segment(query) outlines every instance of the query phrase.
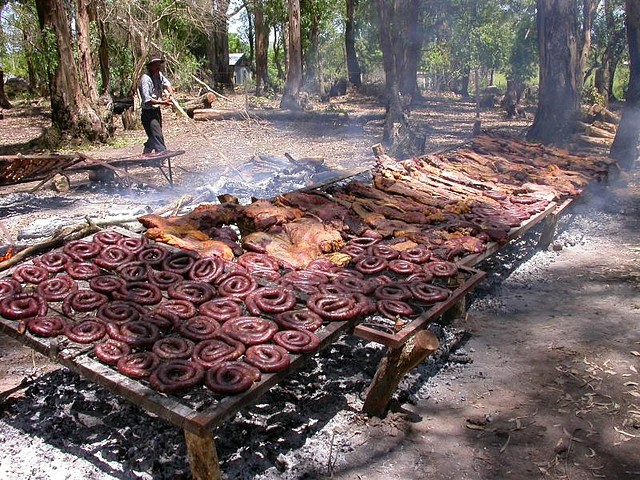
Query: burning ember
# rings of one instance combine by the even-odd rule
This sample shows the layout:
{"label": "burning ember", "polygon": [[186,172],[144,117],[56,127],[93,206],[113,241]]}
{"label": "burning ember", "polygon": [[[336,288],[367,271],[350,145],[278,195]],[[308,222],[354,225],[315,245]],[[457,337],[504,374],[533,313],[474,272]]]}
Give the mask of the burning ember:
{"label": "burning ember", "polygon": [[14,256],[21,248],[14,245],[9,245],[5,246],[0,246],[0,262],[3,262],[8,260]]}

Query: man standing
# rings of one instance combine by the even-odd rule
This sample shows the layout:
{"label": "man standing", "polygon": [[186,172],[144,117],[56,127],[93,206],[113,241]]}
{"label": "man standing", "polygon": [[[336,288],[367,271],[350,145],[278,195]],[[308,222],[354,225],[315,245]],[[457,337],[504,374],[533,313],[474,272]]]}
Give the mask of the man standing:
{"label": "man standing", "polygon": [[[172,105],[171,97],[173,94],[173,89],[170,82],[161,72],[162,67],[164,60],[156,57],[151,59],[147,64],[147,72],[141,76],[138,88],[142,103],[141,118],[142,124],[149,139],[145,142],[143,153],[162,152],[166,150],[162,129],[162,124],[161,105]],[[163,98],[163,92],[166,90],[168,94],[168,98]]]}

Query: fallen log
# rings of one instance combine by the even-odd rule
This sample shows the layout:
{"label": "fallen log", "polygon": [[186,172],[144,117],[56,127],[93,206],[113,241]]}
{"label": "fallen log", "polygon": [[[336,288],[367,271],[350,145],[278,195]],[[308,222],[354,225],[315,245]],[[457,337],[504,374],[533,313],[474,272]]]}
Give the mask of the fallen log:
{"label": "fallen log", "polygon": [[191,119],[194,115],[194,110],[199,109],[210,109],[214,103],[217,99],[214,93],[208,92],[203,95],[197,98],[183,103],[183,108]]}
{"label": "fallen log", "polygon": [[402,347],[395,349],[390,349],[381,362],[368,391],[363,410],[368,415],[383,418],[387,413],[392,396],[403,377],[407,373],[435,352],[439,347],[439,341],[434,334],[426,330],[421,330]]}
{"label": "fallen log", "polygon": [[241,110],[219,109],[197,109],[193,111],[193,119],[197,121],[206,121],[255,118],[264,120],[279,121],[290,121],[346,122],[356,122],[365,123],[369,121],[385,119],[383,114],[361,115],[351,115],[343,113],[307,112],[303,111],[281,110],[276,109],[268,110]]}
{"label": "fallen log", "polygon": [[591,124],[596,127],[607,131],[613,134],[617,134],[617,126],[613,123],[612,123],[601,121],[596,120]]}
{"label": "fallen log", "polygon": [[619,123],[620,119],[617,115],[609,110],[605,107],[598,105],[593,105],[589,110],[589,115],[593,120],[597,120],[604,121],[615,124]]}
{"label": "fallen log", "polygon": [[579,134],[574,136],[575,140],[586,144],[592,146],[602,147],[606,148],[610,148],[613,141],[613,139],[599,138]]}
{"label": "fallen log", "polygon": [[615,134],[603,129],[597,127],[593,125],[588,125],[585,131],[586,135],[592,137],[609,139],[613,140],[615,138]]}

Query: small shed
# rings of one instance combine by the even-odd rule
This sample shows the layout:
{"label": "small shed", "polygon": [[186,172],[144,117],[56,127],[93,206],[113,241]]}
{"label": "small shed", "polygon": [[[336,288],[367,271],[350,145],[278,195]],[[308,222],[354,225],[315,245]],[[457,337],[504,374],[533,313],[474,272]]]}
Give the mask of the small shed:
{"label": "small shed", "polygon": [[234,83],[237,85],[242,85],[252,78],[251,77],[250,63],[248,57],[243,53],[230,53],[229,56],[229,66],[233,68],[234,74]]}

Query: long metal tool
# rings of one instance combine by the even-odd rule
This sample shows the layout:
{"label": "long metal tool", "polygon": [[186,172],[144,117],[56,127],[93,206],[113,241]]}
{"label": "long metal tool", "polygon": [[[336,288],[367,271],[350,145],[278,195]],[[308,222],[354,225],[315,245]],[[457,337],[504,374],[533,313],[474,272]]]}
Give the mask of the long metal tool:
{"label": "long metal tool", "polygon": [[229,159],[220,151],[217,148],[214,144],[205,133],[200,128],[196,121],[192,119],[173,97],[169,97],[174,107],[187,119],[189,123],[193,125],[198,132],[216,151],[223,159],[225,161],[227,168],[231,168],[242,180],[245,183],[250,184],[251,182],[243,176],[241,172],[236,168],[230,164]]}

